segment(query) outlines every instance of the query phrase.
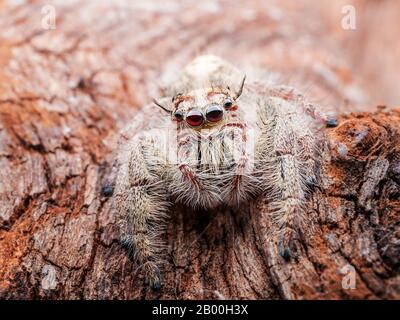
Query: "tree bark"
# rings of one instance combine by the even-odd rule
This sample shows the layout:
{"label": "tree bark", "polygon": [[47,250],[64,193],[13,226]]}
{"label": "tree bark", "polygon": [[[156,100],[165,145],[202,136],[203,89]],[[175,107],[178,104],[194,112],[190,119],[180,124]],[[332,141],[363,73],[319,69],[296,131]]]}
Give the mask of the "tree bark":
{"label": "tree bark", "polygon": [[[100,2],[88,0],[82,3],[55,1],[56,29],[43,29],[43,3],[34,0],[17,7],[0,0],[0,298],[7,299],[154,299],[348,299],[400,299],[400,108],[374,107],[381,100],[393,105],[399,99],[398,82],[400,75],[396,37],[399,4],[392,1],[354,1],[358,11],[358,29],[350,33],[340,28],[341,3],[319,5],[314,1],[279,2],[249,1],[194,2],[190,5],[179,5],[179,1],[163,2]],[[145,285],[142,272],[121,247],[110,199],[101,195],[102,185],[110,169],[111,154],[119,131],[152,96],[157,94],[181,67],[197,55],[204,52],[216,54],[245,69],[254,66],[280,83],[291,83],[319,103],[323,111],[335,111],[339,116],[339,126],[327,129],[328,150],[324,155],[323,180],[310,201],[308,216],[314,232],[296,241],[298,256],[286,263],[276,251],[267,199],[261,196],[248,206],[216,212],[195,212],[179,206],[172,208],[165,237],[167,244],[163,269],[163,288],[154,292]],[[383,35],[364,22],[379,12],[379,27],[389,31]],[[375,44],[385,59],[371,61],[375,55],[375,46],[365,45],[367,34],[369,43]],[[353,271],[355,276],[355,288],[351,288]]]}

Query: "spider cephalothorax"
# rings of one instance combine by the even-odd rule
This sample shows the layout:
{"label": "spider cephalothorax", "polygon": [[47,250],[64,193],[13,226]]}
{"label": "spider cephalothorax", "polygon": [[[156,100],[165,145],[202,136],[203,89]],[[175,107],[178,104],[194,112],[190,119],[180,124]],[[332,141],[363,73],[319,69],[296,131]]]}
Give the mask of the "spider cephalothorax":
{"label": "spider cephalothorax", "polygon": [[237,117],[237,100],[242,93],[245,80],[244,76],[239,89],[237,92],[233,92],[229,87],[224,88],[222,87],[200,88],[192,91],[185,94],[179,93],[174,96],[171,101],[172,105],[170,109],[160,103],[156,100],[154,100],[155,104],[168,113],[171,114],[173,120],[177,122],[182,127],[188,126],[197,129],[209,128],[221,123],[228,123],[232,118]]}
{"label": "spider cephalothorax", "polygon": [[138,115],[133,125],[137,134],[124,139],[118,158],[118,172],[115,189],[115,203],[120,220],[122,239],[135,253],[152,287],[157,288],[161,284],[158,259],[162,246],[160,231],[163,219],[171,202],[180,202],[192,208],[210,209],[223,204],[235,208],[240,204],[262,193],[267,196],[280,234],[279,253],[288,259],[293,236],[301,227],[304,219],[306,199],[317,179],[320,137],[319,123],[313,107],[299,94],[288,94],[287,87],[267,88],[263,93],[252,91],[250,86],[244,87],[244,75],[230,64],[213,56],[201,56],[185,68],[169,91],[170,95],[154,102],[161,108],[160,112],[163,116],[149,116],[151,106],[142,110],[148,117]]}

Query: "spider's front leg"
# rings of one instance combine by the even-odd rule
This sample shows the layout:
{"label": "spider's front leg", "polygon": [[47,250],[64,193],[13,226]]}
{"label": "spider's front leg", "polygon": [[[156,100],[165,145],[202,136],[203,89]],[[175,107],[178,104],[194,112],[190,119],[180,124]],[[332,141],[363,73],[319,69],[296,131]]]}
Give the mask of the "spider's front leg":
{"label": "spider's front leg", "polygon": [[310,189],[309,181],[316,181],[314,169],[314,138],[311,131],[307,128],[308,116],[285,109],[280,103],[287,104],[281,100],[270,100],[265,107],[261,120],[262,133],[258,145],[258,157],[270,195],[272,209],[274,213],[274,220],[279,230],[278,251],[281,256],[287,260],[291,258],[294,248],[294,240],[300,229],[304,226],[306,199]]}
{"label": "spider's front leg", "polygon": [[223,198],[232,206],[237,206],[244,200],[248,198],[249,194],[257,194],[260,190],[259,181],[253,174],[254,165],[253,154],[249,152],[252,146],[248,144],[249,136],[245,125],[241,123],[226,125],[227,127],[224,132],[223,147],[225,164],[229,166],[229,174],[226,175],[228,182],[226,187],[223,191]]}
{"label": "spider's front leg", "polygon": [[160,255],[160,251],[163,245],[160,239],[160,233],[163,227],[163,222],[168,206],[168,196],[162,178],[162,169],[164,165],[159,149],[155,145],[154,140],[150,138],[140,138],[128,143],[125,151],[121,153],[121,166],[119,169],[114,193],[117,212],[119,219],[122,237],[121,240],[126,247],[133,252],[135,257],[144,269],[146,280],[153,289],[158,289],[161,284],[159,267]]}
{"label": "spider's front leg", "polygon": [[[221,202],[218,188],[212,181],[212,171],[209,166],[210,164],[208,161],[202,162],[199,156],[199,151],[202,141],[200,136],[190,133],[186,138],[179,136],[176,153],[175,165],[170,167],[169,174],[169,189],[175,200],[193,208],[213,208]],[[206,156],[207,152],[202,152],[203,158],[210,159]]]}

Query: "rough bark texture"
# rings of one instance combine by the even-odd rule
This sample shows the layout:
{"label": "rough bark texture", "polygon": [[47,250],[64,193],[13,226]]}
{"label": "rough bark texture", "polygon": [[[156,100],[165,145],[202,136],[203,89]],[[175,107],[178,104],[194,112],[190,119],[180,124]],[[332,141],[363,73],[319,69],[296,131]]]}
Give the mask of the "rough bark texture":
{"label": "rough bark texture", "polygon": [[[357,31],[345,31],[340,26],[342,2],[292,1],[196,1],[192,2],[170,1],[68,1],[54,1],[57,17],[55,30],[41,29],[41,1],[29,1],[20,7],[0,0],[0,298],[105,299],[181,298],[281,299],[400,298],[400,110],[395,108],[375,109],[375,105],[383,103],[394,106],[400,99],[399,40],[399,3],[394,1],[352,1],[357,10]],[[248,206],[235,211],[195,213],[179,207],[173,208],[165,236],[168,246],[164,268],[164,285],[160,292],[153,292],[143,284],[143,276],[118,243],[118,233],[109,200],[99,194],[106,173],[116,134],[177,70],[196,55],[204,52],[216,54],[243,68],[257,67],[280,83],[292,83],[319,102],[323,111],[332,110],[341,115],[339,127],[326,130],[331,151],[325,155],[324,180],[310,202],[309,217],[315,228],[311,236],[303,237],[297,244],[300,255],[287,263],[277,254],[274,243],[268,232],[271,222],[267,201],[261,197]],[[356,289],[342,288],[343,266],[356,268]]]}

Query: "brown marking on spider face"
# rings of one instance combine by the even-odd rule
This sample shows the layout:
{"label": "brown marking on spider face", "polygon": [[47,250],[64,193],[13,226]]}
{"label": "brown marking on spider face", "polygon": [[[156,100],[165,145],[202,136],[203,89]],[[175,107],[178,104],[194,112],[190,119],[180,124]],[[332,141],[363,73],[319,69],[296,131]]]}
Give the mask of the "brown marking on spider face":
{"label": "brown marking on spider face", "polygon": [[194,102],[195,100],[193,96],[180,94],[176,96],[175,96],[173,100],[175,109],[176,110],[182,102]]}
{"label": "brown marking on spider face", "polygon": [[223,89],[218,87],[216,88],[212,88],[208,89],[208,91],[207,96],[210,97],[217,94],[221,94],[226,95],[228,94],[227,90],[223,90]]}
{"label": "brown marking on spider face", "polygon": [[232,106],[229,110],[230,111],[237,111],[238,107],[236,104]]}
{"label": "brown marking on spider face", "polygon": [[241,123],[228,123],[224,124],[221,128],[222,129],[226,127],[238,127],[244,130],[245,128],[245,124]]}
{"label": "brown marking on spider face", "polygon": [[208,89],[207,98],[209,100],[213,100],[214,97],[220,95],[221,95],[221,97],[227,98],[231,96],[231,93],[229,89],[221,87],[215,87]]}
{"label": "brown marking on spider face", "polygon": [[172,97],[172,102],[174,102],[180,97],[184,94],[181,93],[178,93]]}

